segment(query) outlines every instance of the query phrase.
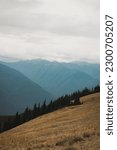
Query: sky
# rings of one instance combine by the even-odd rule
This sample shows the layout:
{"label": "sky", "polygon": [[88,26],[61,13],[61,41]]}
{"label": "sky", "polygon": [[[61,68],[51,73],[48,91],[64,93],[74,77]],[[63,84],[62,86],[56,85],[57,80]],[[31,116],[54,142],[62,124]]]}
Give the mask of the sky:
{"label": "sky", "polygon": [[38,59],[38,58],[45,59],[52,61],[67,61],[65,62],[74,61],[82,61],[95,62],[99,62],[100,57],[99,52],[99,28],[100,24],[99,19],[100,11],[99,4],[99,0],[0,0],[0,60],[4,60],[9,61],[17,60]]}

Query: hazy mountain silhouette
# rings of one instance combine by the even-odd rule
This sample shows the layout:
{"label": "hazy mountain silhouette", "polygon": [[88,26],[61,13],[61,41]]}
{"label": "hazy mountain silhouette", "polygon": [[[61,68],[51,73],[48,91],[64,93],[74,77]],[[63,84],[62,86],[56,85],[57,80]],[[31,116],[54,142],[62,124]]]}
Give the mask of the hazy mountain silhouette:
{"label": "hazy mountain silhouette", "polygon": [[82,62],[64,63],[52,62],[44,60],[31,60],[27,61],[22,61],[11,63],[7,63],[7,65],[16,69],[23,73],[25,75],[33,81],[38,84],[45,89],[51,93],[56,97],[69,93],[73,92],[78,89],[81,90],[85,87],[92,87],[99,83],[99,75],[100,73],[99,64],[94,64]]}
{"label": "hazy mountain silhouette", "polygon": [[2,64],[0,64],[0,115],[6,115],[15,114],[18,110],[19,112],[23,111],[26,106],[33,106],[34,103],[38,103],[41,101],[45,100],[45,98],[48,99],[52,98],[51,94],[50,94],[37,84],[33,82],[33,81],[29,79],[21,73],[20,72],[15,70],[15,69],[9,67]]}

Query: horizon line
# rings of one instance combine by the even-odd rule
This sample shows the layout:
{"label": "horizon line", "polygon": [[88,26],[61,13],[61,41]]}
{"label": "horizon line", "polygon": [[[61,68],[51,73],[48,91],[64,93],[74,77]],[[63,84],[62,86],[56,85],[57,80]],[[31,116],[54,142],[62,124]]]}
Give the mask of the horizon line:
{"label": "horizon line", "polygon": [[44,58],[46,57],[41,58],[43,57],[39,58],[41,57],[35,58],[24,59],[8,56],[4,56],[0,55],[0,61],[4,62],[8,62],[8,63],[12,62],[27,61],[32,61],[39,60],[52,62],[65,63],[79,63],[77,62],[85,63],[100,64],[100,59],[99,61],[95,61],[90,59],[82,58],[84,59],[76,59],[78,60],[74,59],[69,60],[71,59],[67,60],[69,59],[58,59],[54,58],[56,59],[52,58]]}

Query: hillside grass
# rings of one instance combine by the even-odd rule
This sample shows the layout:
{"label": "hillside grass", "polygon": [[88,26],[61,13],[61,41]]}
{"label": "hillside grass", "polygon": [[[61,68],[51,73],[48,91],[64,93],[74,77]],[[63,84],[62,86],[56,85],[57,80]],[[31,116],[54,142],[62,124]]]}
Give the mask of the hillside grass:
{"label": "hillside grass", "polygon": [[100,121],[99,123],[100,117],[100,93],[95,93],[97,94],[93,94],[83,97],[80,99],[83,103],[82,105],[72,106],[61,109],[51,113],[46,114],[42,116],[32,120],[26,123],[15,128],[0,134],[0,150],[99,150],[100,148],[100,140],[99,142],[100,136]]}

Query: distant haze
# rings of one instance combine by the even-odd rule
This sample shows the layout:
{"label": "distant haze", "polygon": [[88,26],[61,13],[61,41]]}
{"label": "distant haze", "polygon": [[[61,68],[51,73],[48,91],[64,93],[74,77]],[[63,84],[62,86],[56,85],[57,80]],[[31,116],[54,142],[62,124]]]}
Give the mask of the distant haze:
{"label": "distant haze", "polygon": [[39,0],[0,0],[0,60],[10,61],[15,60],[35,59],[39,58],[43,59],[69,62],[70,61],[82,61],[95,62],[99,62],[99,0]]}

